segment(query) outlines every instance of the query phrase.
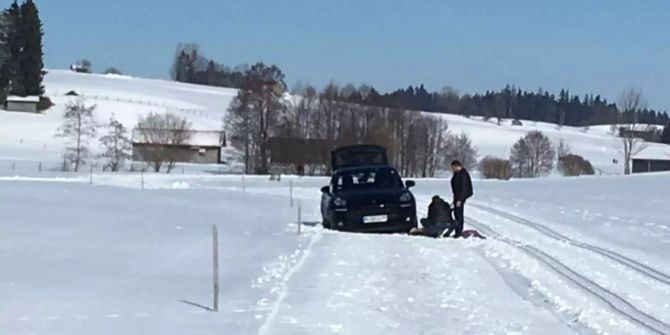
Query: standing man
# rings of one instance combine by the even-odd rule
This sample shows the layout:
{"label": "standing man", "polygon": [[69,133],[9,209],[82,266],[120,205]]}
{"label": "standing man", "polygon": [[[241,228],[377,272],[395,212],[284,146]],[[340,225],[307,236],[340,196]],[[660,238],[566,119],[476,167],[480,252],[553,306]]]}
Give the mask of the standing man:
{"label": "standing man", "polygon": [[455,220],[455,238],[461,237],[464,227],[464,208],[466,200],[473,195],[473,191],[472,182],[468,172],[462,165],[460,161],[454,160],[451,164],[453,175],[451,180],[451,184],[453,196],[453,201]]}

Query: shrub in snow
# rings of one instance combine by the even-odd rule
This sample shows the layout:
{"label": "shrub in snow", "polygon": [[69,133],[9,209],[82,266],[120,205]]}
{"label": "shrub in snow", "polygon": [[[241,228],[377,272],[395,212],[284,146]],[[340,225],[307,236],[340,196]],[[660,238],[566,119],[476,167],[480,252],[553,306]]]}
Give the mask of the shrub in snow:
{"label": "shrub in snow", "polygon": [[488,156],[479,161],[479,169],[482,176],[487,179],[498,179],[507,180],[511,178],[513,173],[511,164],[509,160],[505,160],[497,157]]}
{"label": "shrub in snow", "polygon": [[547,175],[553,169],[556,154],[552,144],[548,137],[539,131],[532,131],[515,143],[511,151],[510,159],[515,177],[526,178],[533,178]]}
{"label": "shrub in snow", "polygon": [[595,175],[594,169],[590,161],[586,160],[581,156],[572,154],[568,154],[559,158],[557,166],[558,170],[565,176]]}
{"label": "shrub in snow", "polygon": [[109,67],[111,68],[107,68],[103,73],[103,74],[107,74],[122,75],[122,72],[118,69],[114,67]]}

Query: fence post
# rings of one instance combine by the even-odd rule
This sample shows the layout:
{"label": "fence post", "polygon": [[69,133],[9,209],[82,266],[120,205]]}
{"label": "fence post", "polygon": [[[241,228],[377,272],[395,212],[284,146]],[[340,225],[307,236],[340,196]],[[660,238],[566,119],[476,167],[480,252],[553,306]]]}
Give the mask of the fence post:
{"label": "fence post", "polygon": [[218,239],[218,230],[216,224],[212,224],[213,240],[213,306],[212,311],[217,312],[219,308],[219,262]]}
{"label": "fence post", "polygon": [[294,201],[293,198],[293,184],[292,180],[289,180],[289,183],[290,207],[293,208]]}
{"label": "fence post", "polygon": [[299,199],[298,202],[298,226],[297,235],[300,235],[301,233],[302,220],[301,219],[301,203]]}
{"label": "fence post", "polygon": [[143,170],[139,171],[141,172],[141,190],[144,190],[144,172]]}
{"label": "fence post", "polygon": [[242,186],[243,192],[246,192],[246,184],[245,175],[243,172],[242,177]]}
{"label": "fence post", "polygon": [[42,162],[39,162],[38,167],[38,172],[42,172]]}

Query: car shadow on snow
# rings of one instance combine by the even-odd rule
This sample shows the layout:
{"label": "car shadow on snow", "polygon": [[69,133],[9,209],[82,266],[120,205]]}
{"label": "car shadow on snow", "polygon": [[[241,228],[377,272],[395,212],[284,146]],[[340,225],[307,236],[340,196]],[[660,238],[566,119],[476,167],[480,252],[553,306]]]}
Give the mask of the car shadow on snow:
{"label": "car shadow on snow", "polygon": [[303,221],[302,220],[301,225],[306,226],[314,227],[316,226],[320,226],[321,224],[321,222],[315,221]]}

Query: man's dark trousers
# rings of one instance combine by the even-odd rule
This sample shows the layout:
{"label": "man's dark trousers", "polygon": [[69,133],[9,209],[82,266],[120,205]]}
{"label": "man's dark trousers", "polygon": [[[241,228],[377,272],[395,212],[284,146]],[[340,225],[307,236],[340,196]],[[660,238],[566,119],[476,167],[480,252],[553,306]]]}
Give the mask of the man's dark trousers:
{"label": "man's dark trousers", "polygon": [[461,201],[461,205],[457,207],[454,203],[455,228],[455,233],[454,237],[461,237],[462,233],[464,229],[464,211],[465,201]]}

